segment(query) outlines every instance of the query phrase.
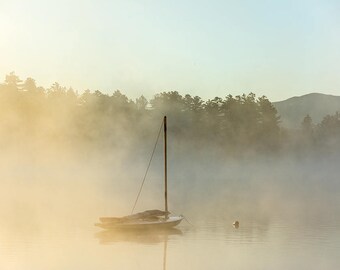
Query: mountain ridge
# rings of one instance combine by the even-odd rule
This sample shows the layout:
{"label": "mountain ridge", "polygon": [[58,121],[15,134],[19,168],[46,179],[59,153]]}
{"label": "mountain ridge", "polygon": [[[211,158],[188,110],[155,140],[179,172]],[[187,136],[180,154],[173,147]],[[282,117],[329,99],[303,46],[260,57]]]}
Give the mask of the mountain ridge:
{"label": "mountain ridge", "polygon": [[305,95],[299,96],[295,96],[282,101],[272,102],[281,117],[281,126],[288,128],[298,128],[300,125],[304,117],[308,114],[312,119],[314,124],[320,123],[325,116],[335,114],[336,111],[340,111],[340,96],[338,96],[314,92]]}

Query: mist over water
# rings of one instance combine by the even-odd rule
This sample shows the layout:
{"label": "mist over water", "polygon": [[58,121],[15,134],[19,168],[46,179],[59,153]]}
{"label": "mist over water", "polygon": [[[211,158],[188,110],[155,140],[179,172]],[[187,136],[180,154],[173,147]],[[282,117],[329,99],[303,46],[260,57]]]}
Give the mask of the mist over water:
{"label": "mist over water", "polygon": [[[257,100],[253,94],[210,100],[204,103],[199,97],[181,96],[176,92],[162,93],[151,100],[152,109],[146,109],[146,99],[133,102],[118,91],[111,96],[87,92],[80,96],[55,84],[47,93],[34,87],[30,90],[22,90],[15,84],[1,85],[0,151],[0,249],[2,256],[0,267],[4,269],[146,269],[215,269],[227,267],[241,269],[321,269],[337,269],[336,255],[340,249],[340,196],[338,140],[336,129],[340,123],[338,114],[329,117],[318,127],[312,126],[310,119],[306,117],[302,131],[283,132],[280,128],[276,110],[264,96]],[[164,113],[168,116],[168,192],[170,213],[184,215],[185,219],[175,231],[145,233],[137,232],[103,232],[93,225],[102,216],[122,216],[130,214],[149,160]],[[159,143],[138,203],[135,212],[151,209],[164,209],[163,146]],[[236,229],[231,225],[236,220],[240,222],[240,228]],[[13,73],[11,78],[16,82],[17,78]]]}
{"label": "mist over water", "polygon": [[[165,235],[101,235],[99,230],[92,225],[101,216],[117,216],[130,214],[150,153],[146,148],[127,153],[123,148],[115,151],[91,151],[85,156],[72,149],[54,148],[39,148],[38,152],[20,151],[3,154],[1,164],[1,224],[0,229],[1,249],[5,256],[0,265],[6,269],[70,269],[75,266],[84,269],[118,267],[122,269],[145,269],[148,260],[154,261],[150,269],[161,269],[163,262],[163,247],[166,238],[168,256],[167,269],[202,269],[228,266],[246,269],[252,265],[257,269],[269,269],[274,266],[281,270],[286,266],[313,269],[326,266],[334,270],[337,264],[333,258],[340,248],[339,183],[339,157],[331,156],[321,159],[313,157],[301,158],[263,156],[255,158],[251,157],[238,160],[230,158],[224,159],[213,155],[195,156],[194,151],[179,155],[180,150],[169,146],[169,208],[175,214],[183,214],[195,227],[185,222],[179,226],[180,233]],[[163,180],[162,147],[159,145],[136,210],[163,208]],[[300,258],[302,248],[309,255],[317,255],[309,263]],[[236,230],[231,225],[234,220],[240,220],[240,229]],[[256,257],[265,255],[269,257],[264,257],[261,264]]]}
{"label": "mist over water", "polygon": [[[194,220],[202,220],[214,218],[232,221],[236,219],[253,219],[266,221],[278,216],[308,222],[310,218],[328,219],[334,217],[338,211],[339,199],[338,156],[331,156],[322,159],[310,158],[303,159],[270,157],[250,158],[239,160],[205,157],[198,157],[191,153],[186,156],[177,156],[176,149],[169,148],[169,199],[170,209],[176,214],[182,213]],[[117,151],[115,155],[107,151],[84,156],[67,151],[37,156],[29,153],[3,156],[1,164],[2,194],[1,212],[6,222],[22,224],[19,226],[38,225],[51,220],[55,222],[70,222],[81,219],[90,221],[100,215],[122,215],[130,213],[145,171],[149,156],[148,152],[138,156]],[[163,208],[163,169],[162,152],[156,154],[140,198],[136,211],[151,208]],[[23,225],[20,221],[25,215],[27,220]]]}

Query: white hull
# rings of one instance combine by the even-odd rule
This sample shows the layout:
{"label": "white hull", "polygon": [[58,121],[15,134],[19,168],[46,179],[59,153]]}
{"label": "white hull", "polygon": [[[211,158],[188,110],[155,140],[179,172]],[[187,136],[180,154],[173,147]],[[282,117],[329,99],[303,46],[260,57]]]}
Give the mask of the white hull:
{"label": "white hull", "polygon": [[102,228],[108,230],[113,229],[134,229],[132,230],[139,229],[162,229],[171,228],[177,225],[183,220],[183,216],[172,216],[167,219],[161,219],[152,221],[140,220],[135,220],[127,222],[119,223],[112,222],[102,223],[97,223],[94,225]]}

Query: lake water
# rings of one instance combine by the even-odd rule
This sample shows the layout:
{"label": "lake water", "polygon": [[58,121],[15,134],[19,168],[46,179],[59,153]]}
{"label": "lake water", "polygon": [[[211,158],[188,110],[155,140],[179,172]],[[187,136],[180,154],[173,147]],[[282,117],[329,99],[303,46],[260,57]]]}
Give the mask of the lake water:
{"label": "lake water", "polygon": [[82,226],[52,228],[47,230],[2,230],[0,236],[0,268],[5,270],[34,269],[104,269],[241,269],[340,269],[340,222],[336,219],[314,221],[311,225],[294,221],[281,220],[278,218],[264,224],[250,221],[244,222],[240,221],[240,227],[237,229],[223,221],[205,222],[198,222],[193,226],[185,221],[175,229],[166,231],[142,232],[118,232],[102,231],[91,224],[82,224]]}
{"label": "lake water", "polygon": [[[340,175],[339,159],[303,161],[278,160],[218,164],[208,161],[204,164],[177,162],[182,168],[170,171],[171,179],[169,183],[170,207],[176,214],[184,214],[193,226],[184,220],[175,230],[148,233],[134,232],[105,232],[94,226],[100,216],[118,216],[130,213],[140,182],[140,169],[130,170],[96,163],[92,166],[81,164],[54,162],[49,161],[19,166],[16,162],[0,163],[0,270],[54,270],[124,269],[128,270],[145,269],[260,269],[294,269],[303,270],[324,269],[331,270],[340,269]],[[143,191],[137,211],[163,206],[162,172],[152,174]],[[240,220],[240,226],[237,230],[231,224],[236,220]]]}

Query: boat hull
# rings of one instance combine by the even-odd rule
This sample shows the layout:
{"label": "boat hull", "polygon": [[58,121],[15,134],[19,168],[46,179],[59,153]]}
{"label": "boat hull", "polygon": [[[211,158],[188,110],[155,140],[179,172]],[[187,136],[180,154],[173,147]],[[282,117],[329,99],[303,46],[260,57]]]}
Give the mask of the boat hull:
{"label": "boat hull", "polygon": [[116,229],[130,229],[134,230],[139,229],[147,230],[162,229],[172,228],[176,226],[183,220],[183,216],[172,216],[165,220],[159,220],[151,221],[137,220],[129,222],[119,223],[112,222],[102,223],[96,223],[95,226],[97,226],[107,230]]}

